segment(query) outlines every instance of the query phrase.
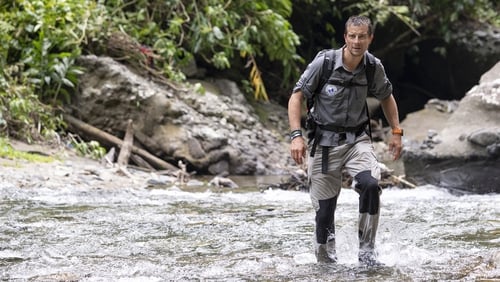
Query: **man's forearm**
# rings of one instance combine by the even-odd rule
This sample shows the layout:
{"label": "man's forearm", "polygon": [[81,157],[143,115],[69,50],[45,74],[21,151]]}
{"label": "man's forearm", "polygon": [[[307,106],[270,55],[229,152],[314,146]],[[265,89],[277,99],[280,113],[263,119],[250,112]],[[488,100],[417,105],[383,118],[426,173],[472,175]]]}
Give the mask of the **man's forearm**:
{"label": "man's forearm", "polygon": [[300,129],[301,127],[301,105],[302,107],[303,94],[299,91],[292,94],[289,100],[288,107],[288,113],[290,129],[293,130]]}
{"label": "man's forearm", "polygon": [[392,94],[389,97],[381,101],[381,106],[383,110],[385,116],[391,128],[399,128],[399,115],[396,102]]}

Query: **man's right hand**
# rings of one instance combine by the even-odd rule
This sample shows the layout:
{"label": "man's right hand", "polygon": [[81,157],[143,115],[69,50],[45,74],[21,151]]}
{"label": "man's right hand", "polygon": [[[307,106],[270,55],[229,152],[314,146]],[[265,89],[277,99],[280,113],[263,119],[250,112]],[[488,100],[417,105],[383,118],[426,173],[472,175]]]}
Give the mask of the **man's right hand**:
{"label": "man's right hand", "polygon": [[291,155],[297,165],[301,165],[304,163],[304,159],[306,154],[306,148],[307,150],[305,139],[301,136],[299,136],[291,140],[290,149]]}

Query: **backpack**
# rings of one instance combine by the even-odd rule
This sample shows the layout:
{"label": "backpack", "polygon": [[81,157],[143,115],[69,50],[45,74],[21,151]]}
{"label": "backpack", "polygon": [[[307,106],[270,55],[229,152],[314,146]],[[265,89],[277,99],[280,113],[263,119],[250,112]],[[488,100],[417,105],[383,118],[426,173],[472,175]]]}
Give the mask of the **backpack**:
{"label": "backpack", "polygon": [[[306,102],[307,108],[307,112],[306,127],[308,131],[309,140],[311,141],[315,135],[316,124],[313,118],[310,113],[311,110],[314,105],[315,94],[318,93],[329,80],[332,73],[335,60],[335,49],[326,49],[319,52],[317,56],[319,56],[323,53],[324,58],[323,61],[322,71],[320,81],[318,86],[312,97],[308,98]],[[365,72],[367,80],[368,94],[370,94],[370,90],[373,83],[373,81],[376,65],[375,57],[370,53],[366,52],[367,57],[368,61]],[[331,80],[330,83],[337,85],[346,87],[355,85],[357,84],[350,81]],[[372,139],[370,117],[368,109],[368,105],[366,105],[366,111],[368,118],[369,135]]]}

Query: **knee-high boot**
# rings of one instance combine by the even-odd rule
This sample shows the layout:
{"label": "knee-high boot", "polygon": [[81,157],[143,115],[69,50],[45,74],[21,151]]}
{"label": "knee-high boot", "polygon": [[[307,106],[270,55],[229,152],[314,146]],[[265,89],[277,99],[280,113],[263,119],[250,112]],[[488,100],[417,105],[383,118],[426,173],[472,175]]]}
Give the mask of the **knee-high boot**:
{"label": "knee-high boot", "polygon": [[319,262],[333,263],[337,262],[335,239],[334,235],[333,233],[333,237],[323,244],[317,243],[316,249],[315,252],[318,263]]}
{"label": "knee-high boot", "polygon": [[358,230],[359,246],[359,261],[364,264],[369,265],[376,265],[380,264],[376,261],[375,246],[375,242],[376,234],[379,222],[380,200],[380,196],[381,190],[376,179],[372,177],[370,171],[364,171],[359,173],[355,176],[356,184],[355,189],[360,194],[359,201],[359,226]]}
{"label": "knee-high boot", "polygon": [[322,262],[333,263],[337,261],[335,242],[335,230],[334,215],[337,201],[337,197],[333,198],[319,201],[319,209],[316,213],[316,242],[315,251],[318,262]]}

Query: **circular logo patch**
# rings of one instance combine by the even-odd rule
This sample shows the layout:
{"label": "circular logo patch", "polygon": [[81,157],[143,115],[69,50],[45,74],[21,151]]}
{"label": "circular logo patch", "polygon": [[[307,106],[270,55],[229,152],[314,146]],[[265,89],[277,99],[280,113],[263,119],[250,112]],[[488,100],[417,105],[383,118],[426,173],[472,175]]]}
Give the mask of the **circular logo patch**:
{"label": "circular logo patch", "polygon": [[336,86],[332,85],[328,85],[326,88],[326,92],[328,96],[333,96],[337,90]]}

